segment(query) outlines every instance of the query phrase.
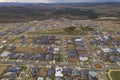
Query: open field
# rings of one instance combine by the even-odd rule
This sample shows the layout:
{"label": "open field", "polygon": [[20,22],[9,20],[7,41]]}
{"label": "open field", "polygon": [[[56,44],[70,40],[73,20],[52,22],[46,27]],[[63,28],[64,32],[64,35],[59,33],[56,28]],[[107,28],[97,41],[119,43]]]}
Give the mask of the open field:
{"label": "open field", "polygon": [[112,80],[119,80],[120,78],[120,71],[111,71],[110,73]]}
{"label": "open field", "polygon": [[3,65],[0,65],[0,75],[1,77],[3,73],[7,68],[7,66]]}
{"label": "open field", "polygon": [[46,48],[36,47],[16,47],[15,50],[12,51],[14,52],[27,53],[41,53],[39,52],[43,53],[46,53]]}
{"label": "open field", "polygon": [[29,78],[29,80],[37,80],[34,78]]}
{"label": "open field", "polygon": [[39,73],[39,75],[43,77],[46,76],[47,76],[47,68],[43,67],[41,67]]}
{"label": "open field", "polygon": [[72,63],[81,61],[78,59],[80,58],[68,58],[68,62],[72,62]]}
{"label": "open field", "polygon": [[59,34],[63,35],[61,34],[66,35],[74,35],[85,34],[83,35],[87,34],[87,32],[83,32],[80,30],[76,30],[71,33],[66,32],[62,29],[54,29],[56,30],[53,29],[52,31],[52,29],[48,31],[31,31],[27,33],[30,34],[58,34],[59,36]]}

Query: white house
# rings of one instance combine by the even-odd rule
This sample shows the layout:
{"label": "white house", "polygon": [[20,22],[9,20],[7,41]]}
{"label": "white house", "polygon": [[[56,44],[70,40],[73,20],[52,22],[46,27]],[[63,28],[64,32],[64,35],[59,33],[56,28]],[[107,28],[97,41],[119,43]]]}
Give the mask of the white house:
{"label": "white house", "polygon": [[44,80],[44,78],[42,77],[38,77],[38,80]]}
{"label": "white house", "polygon": [[83,57],[81,56],[79,57],[80,61],[87,61],[88,59],[88,57]]}
{"label": "white house", "polygon": [[110,48],[102,48],[102,49],[105,53],[109,53],[110,52]]}
{"label": "white house", "polygon": [[7,56],[11,53],[8,51],[6,51],[4,52],[0,55],[2,57],[9,57]]}
{"label": "white house", "polygon": [[61,67],[56,67],[55,72],[55,77],[63,77],[63,72],[62,74],[63,70]]}

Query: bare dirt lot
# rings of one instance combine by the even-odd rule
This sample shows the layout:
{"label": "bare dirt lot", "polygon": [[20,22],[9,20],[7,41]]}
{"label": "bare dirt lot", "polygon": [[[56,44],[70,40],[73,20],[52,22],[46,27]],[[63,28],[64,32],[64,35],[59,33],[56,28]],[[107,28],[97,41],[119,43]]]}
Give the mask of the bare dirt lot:
{"label": "bare dirt lot", "polygon": [[41,67],[39,73],[40,76],[46,76],[47,74],[47,68],[43,67]]}
{"label": "bare dirt lot", "polygon": [[34,78],[29,78],[29,80],[37,80]]}
{"label": "bare dirt lot", "polygon": [[7,68],[7,66],[3,65],[0,65],[0,75],[1,77],[3,73]]}
{"label": "bare dirt lot", "polygon": [[15,47],[17,48],[13,51],[15,52],[28,53],[41,53],[39,52],[44,53],[46,52],[46,48],[37,47],[31,48],[33,47]]}
{"label": "bare dirt lot", "polygon": [[79,62],[79,58],[68,58],[68,62]]}

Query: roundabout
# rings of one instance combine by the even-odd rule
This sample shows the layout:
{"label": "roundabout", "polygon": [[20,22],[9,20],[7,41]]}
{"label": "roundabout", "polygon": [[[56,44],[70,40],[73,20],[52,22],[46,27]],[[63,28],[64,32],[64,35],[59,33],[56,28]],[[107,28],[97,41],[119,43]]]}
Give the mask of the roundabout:
{"label": "roundabout", "polygon": [[104,70],[104,68],[105,68],[103,63],[101,62],[94,62],[91,66],[94,68],[92,69],[99,70]]}

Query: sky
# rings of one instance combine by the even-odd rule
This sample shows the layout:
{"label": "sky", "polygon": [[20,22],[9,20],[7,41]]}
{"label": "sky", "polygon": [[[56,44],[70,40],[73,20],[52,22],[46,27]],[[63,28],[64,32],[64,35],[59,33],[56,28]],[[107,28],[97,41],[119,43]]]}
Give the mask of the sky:
{"label": "sky", "polygon": [[36,2],[45,3],[71,3],[84,2],[120,2],[120,0],[0,0],[0,2],[33,2],[38,3]]}

